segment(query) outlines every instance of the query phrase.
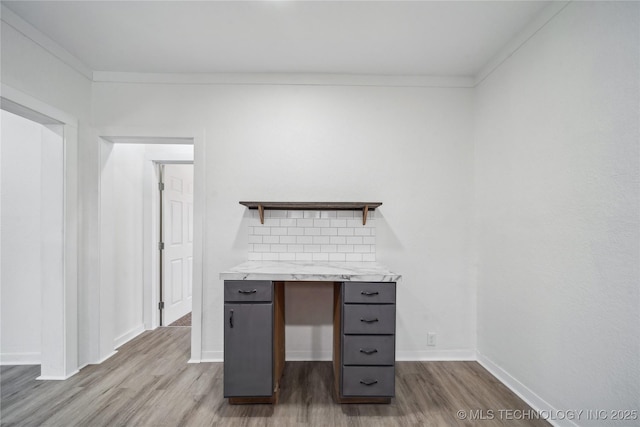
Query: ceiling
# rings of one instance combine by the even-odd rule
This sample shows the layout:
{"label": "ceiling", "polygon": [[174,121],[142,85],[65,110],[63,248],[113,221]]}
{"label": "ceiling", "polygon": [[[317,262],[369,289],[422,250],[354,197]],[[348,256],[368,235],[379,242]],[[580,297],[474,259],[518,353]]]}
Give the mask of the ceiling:
{"label": "ceiling", "polygon": [[68,51],[93,71],[157,73],[312,73],[452,76],[474,76],[550,2],[539,1],[271,1],[2,1],[5,6]]}

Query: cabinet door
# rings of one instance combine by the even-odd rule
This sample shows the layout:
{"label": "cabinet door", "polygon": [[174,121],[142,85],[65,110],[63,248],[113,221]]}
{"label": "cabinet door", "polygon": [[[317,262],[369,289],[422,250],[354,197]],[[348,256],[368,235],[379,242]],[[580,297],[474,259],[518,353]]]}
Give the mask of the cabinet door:
{"label": "cabinet door", "polygon": [[224,352],[224,397],[261,396],[271,396],[273,392],[273,352],[272,348],[273,336],[273,303],[243,304],[225,303]]}

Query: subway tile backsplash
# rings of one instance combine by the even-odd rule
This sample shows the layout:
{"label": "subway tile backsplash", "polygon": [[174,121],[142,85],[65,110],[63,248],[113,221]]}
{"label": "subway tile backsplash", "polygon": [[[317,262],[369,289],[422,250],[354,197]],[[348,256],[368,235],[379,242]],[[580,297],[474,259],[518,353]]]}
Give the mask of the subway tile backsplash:
{"label": "subway tile backsplash", "polygon": [[283,261],[341,261],[372,262],[376,260],[376,224],[375,211],[369,211],[366,225],[362,225],[362,211],[303,211],[265,210],[264,224],[260,224],[259,216],[257,210],[251,210],[248,231],[248,260]]}

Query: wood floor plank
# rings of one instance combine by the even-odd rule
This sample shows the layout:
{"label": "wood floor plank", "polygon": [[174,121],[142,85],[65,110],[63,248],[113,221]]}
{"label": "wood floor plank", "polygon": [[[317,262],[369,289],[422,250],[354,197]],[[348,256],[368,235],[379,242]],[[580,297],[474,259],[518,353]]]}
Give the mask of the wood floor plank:
{"label": "wood floor plank", "polygon": [[466,426],[477,425],[477,421],[457,418],[457,410],[474,411],[478,414],[487,414],[494,410],[494,419],[481,420],[482,427],[500,427],[504,426],[533,427],[549,425],[544,420],[501,420],[497,411],[504,409],[531,410],[526,404],[476,362],[396,362],[396,397],[388,404],[336,404],[332,398],[333,378],[331,362],[287,362],[281,384],[279,405],[230,405],[223,397],[223,363],[188,364],[190,353],[190,328],[174,328],[168,327],[146,332],[119,348],[117,354],[100,365],[89,365],[67,381],[37,381],[39,366],[2,366],[0,370],[0,426],[24,426],[87,427],[137,426],[169,427],[214,426],[237,427],[339,426],[343,427]]}

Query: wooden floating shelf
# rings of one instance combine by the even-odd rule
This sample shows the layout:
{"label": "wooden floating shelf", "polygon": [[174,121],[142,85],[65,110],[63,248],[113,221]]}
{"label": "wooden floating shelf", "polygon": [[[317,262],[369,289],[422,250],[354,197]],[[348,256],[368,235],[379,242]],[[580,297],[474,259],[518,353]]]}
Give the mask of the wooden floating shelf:
{"label": "wooden floating shelf", "polygon": [[264,209],[275,210],[347,210],[362,211],[363,225],[365,225],[367,219],[368,211],[374,210],[383,204],[380,202],[260,202],[240,201],[239,203],[250,209],[258,209],[261,224],[264,224]]}

